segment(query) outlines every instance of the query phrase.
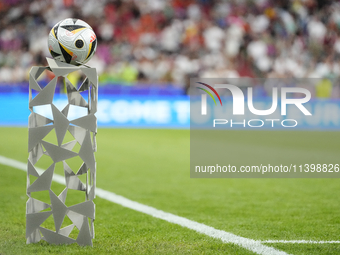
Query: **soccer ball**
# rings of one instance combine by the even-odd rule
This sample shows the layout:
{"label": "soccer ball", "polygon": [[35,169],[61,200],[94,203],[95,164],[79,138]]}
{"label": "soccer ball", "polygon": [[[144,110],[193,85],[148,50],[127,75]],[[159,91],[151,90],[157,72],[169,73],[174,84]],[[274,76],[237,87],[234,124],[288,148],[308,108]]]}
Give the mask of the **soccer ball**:
{"label": "soccer ball", "polygon": [[96,36],[92,28],[85,22],[79,19],[67,18],[57,23],[51,30],[49,34],[48,43],[49,50],[51,54],[54,59],[60,61],[75,65],[79,65],[84,64],[90,60],[94,54],[96,50],[97,45],[97,41]]}

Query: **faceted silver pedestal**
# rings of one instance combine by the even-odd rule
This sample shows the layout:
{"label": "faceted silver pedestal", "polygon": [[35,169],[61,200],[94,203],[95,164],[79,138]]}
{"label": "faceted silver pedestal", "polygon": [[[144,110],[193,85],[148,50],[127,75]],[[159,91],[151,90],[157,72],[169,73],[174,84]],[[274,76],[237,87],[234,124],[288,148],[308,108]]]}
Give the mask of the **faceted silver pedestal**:
{"label": "faceted silver pedestal", "polygon": [[[97,121],[95,115],[97,110],[98,88],[98,78],[96,69],[83,66],[75,66],[47,58],[49,67],[32,67],[29,76],[29,108],[31,112],[29,119],[29,131],[28,148],[29,154],[27,170],[27,191],[28,199],[26,207],[26,233],[27,243],[34,243],[43,240],[53,244],[68,244],[76,242],[80,245],[92,245],[94,233],[95,205],[93,201],[95,197],[96,175],[96,163],[94,153],[96,149],[96,142],[95,137],[97,130]],[[60,81],[64,80],[67,92],[68,104],[61,110],[56,107],[54,103],[55,92],[58,76]],[[66,77],[70,72],[81,71],[86,78],[78,88],[71,83]],[[46,70],[51,70],[55,76],[43,89],[38,83],[37,79]],[[77,108],[88,113],[76,119],[69,119],[70,108]],[[52,119],[41,115],[36,112],[37,107],[44,107],[52,113]],[[60,173],[64,178],[66,187],[62,188],[52,182],[54,178],[60,178]],[[55,136],[55,142],[47,142],[45,138]],[[36,166],[40,164],[48,167],[42,170]]]}

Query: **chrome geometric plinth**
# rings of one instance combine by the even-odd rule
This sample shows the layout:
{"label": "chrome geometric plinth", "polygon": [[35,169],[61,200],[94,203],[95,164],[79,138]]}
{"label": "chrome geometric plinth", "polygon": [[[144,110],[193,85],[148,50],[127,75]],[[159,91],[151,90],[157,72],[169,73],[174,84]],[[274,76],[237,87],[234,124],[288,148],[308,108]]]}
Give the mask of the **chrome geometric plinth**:
{"label": "chrome geometric plinth", "polygon": [[[28,146],[29,155],[27,169],[27,190],[28,200],[26,206],[26,233],[27,243],[34,243],[43,240],[55,244],[68,244],[76,242],[80,245],[92,245],[94,233],[95,205],[93,201],[95,197],[96,177],[96,163],[94,153],[96,149],[97,120],[95,114],[97,110],[98,92],[98,78],[96,69],[83,66],[75,66],[47,58],[49,67],[32,67],[29,76],[29,106],[30,112],[28,129],[29,133]],[[55,91],[58,81],[64,82],[67,92],[68,102],[63,109],[58,109],[54,103]],[[73,71],[80,71],[86,77],[79,87],[71,83],[66,76]],[[53,72],[55,76],[45,87],[40,86],[37,79],[46,69]],[[61,189],[55,189],[52,180],[62,175],[65,181],[65,187]],[[86,114],[78,118],[69,119],[70,108],[80,110]],[[39,107],[51,112],[51,117],[41,115],[35,110]],[[42,171],[36,166],[40,164],[48,167]],[[48,141],[44,138],[56,137],[54,142]]]}

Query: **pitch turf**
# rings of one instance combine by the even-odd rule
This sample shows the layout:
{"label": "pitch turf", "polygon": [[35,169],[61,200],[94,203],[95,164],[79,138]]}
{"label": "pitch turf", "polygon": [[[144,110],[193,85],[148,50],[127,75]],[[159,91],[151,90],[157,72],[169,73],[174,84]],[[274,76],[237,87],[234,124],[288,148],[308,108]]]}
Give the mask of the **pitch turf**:
{"label": "pitch turf", "polygon": [[[98,133],[98,150],[96,157],[98,163],[97,186],[136,201],[240,236],[258,240],[340,240],[340,205],[339,201],[340,189],[340,179],[190,179],[189,166],[189,151],[190,143],[188,130],[174,130],[100,129]],[[96,197],[96,214],[94,247],[64,246],[50,245],[44,242],[25,245],[25,230],[26,174],[22,171],[0,164],[0,254],[103,254],[107,253],[122,254],[254,254],[238,246],[224,243],[220,241],[184,228],[120,206]],[[229,140],[231,153],[235,144],[243,144],[244,155],[258,157],[252,151],[261,140],[261,153],[268,153],[281,148],[285,151],[300,153],[307,162],[316,157],[339,164],[339,148],[340,132],[312,132],[294,131],[288,137],[286,132],[271,132],[231,131]],[[27,149],[27,128],[0,128],[0,155],[26,162],[28,156]],[[340,254],[340,244],[265,244],[291,254]],[[288,157],[282,164],[290,164]],[[300,143],[293,143],[298,138]]]}

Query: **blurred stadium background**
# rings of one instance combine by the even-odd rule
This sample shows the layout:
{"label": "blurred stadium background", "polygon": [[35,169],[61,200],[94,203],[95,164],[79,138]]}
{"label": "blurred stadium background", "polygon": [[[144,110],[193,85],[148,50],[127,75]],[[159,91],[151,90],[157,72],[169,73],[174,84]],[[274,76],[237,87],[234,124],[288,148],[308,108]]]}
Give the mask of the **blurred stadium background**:
{"label": "blurred stadium background", "polygon": [[[230,1],[198,0],[131,0],[121,1],[99,0],[0,0],[0,126],[11,126],[0,128],[0,155],[26,162],[27,154],[28,90],[28,73],[31,67],[47,65],[45,57],[51,57],[47,47],[48,34],[53,25],[64,18],[75,17],[86,21],[94,30],[98,38],[97,52],[88,64],[98,69],[100,82],[97,120],[99,127],[119,127],[123,129],[100,129],[98,135],[98,186],[137,201],[226,231],[257,240],[339,240],[339,179],[189,179],[189,131],[171,129],[188,129],[190,125],[190,112],[188,90],[190,77],[211,78],[289,78],[291,86],[295,86],[294,78],[319,78],[307,85],[315,100],[335,104],[340,113],[340,2],[327,0],[234,0]],[[97,210],[95,249],[101,253],[111,252],[125,254],[147,253],[208,254],[253,254],[245,249],[210,238],[96,198]],[[271,155],[280,164],[290,164],[289,154],[307,163],[339,163],[338,132],[279,132],[230,131],[226,155],[238,154],[239,163],[247,156],[249,161],[260,160],[261,155]],[[0,230],[0,253],[9,254],[31,253],[35,254],[81,252],[77,247],[24,246],[25,174],[8,167],[1,166],[0,191],[8,196],[0,196]],[[340,254],[340,244],[267,244],[294,254]],[[256,98],[267,100],[272,88],[253,83]],[[66,100],[62,83],[55,102]],[[339,130],[340,118],[332,116],[332,124]],[[45,84],[53,77],[47,72],[40,82]],[[75,73],[68,78],[76,83],[82,79]],[[84,250],[90,254],[94,250]]]}
{"label": "blurred stadium background", "polygon": [[[190,77],[215,78],[259,77],[264,78],[321,78],[317,82],[310,84],[309,88],[315,98],[340,98],[339,78],[340,70],[340,5],[339,1],[315,0],[274,1],[270,0],[218,1],[196,0],[169,0],[117,1],[101,0],[97,1],[67,0],[46,1],[2,0],[0,6],[0,93],[8,98],[8,93],[27,93],[27,82],[29,69],[35,65],[47,65],[45,57],[51,57],[47,45],[48,34],[53,25],[66,17],[76,17],[84,20],[92,26],[98,38],[98,47],[95,55],[88,64],[97,68],[99,73],[100,88],[99,93],[112,99],[100,102],[100,109],[106,109],[98,113],[98,125],[117,126],[130,126],[189,127],[189,107],[187,94]],[[260,84],[254,84],[254,94],[258,97],[270,96],[270,89]],[[21,122],[6,120],[6,116],[0,116],[5,124],[23,124],[24,114]],[[69,77],[74,83],[80,79],[79,74],[75,73]],[[152,116],[150,108],[159,109],[158,117]],[[42,82],[50,80],[52,75],[46,74]],[[147,101],[143,96],[149,96]]]}

